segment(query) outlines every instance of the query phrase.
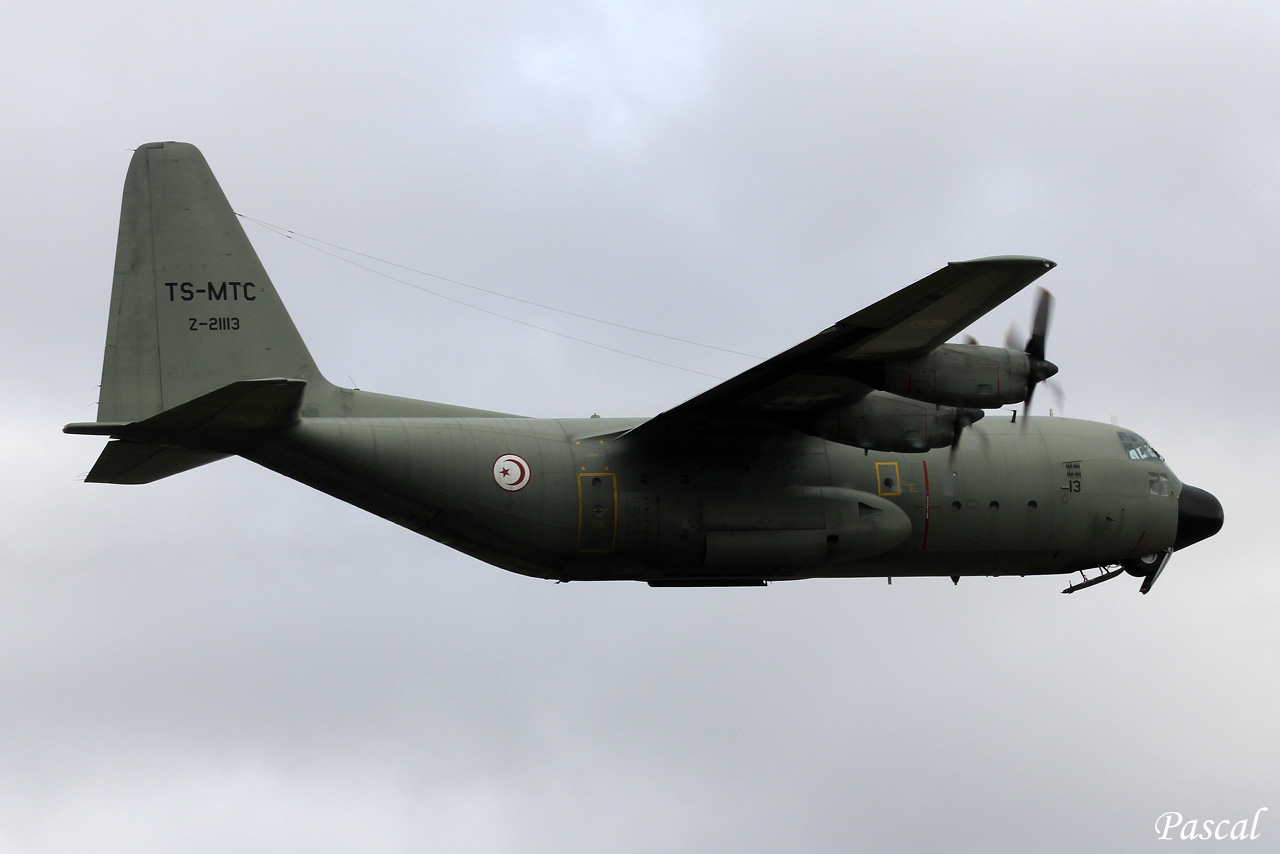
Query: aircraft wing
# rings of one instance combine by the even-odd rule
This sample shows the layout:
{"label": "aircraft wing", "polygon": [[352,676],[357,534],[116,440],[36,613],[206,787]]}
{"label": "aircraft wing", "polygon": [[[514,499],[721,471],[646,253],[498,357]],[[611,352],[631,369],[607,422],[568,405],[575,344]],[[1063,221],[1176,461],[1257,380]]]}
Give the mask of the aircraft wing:
{"label": "aircraft wing", "polygon": [[652,437],[694,427],[709,421],[773,420],[856,402],[872,389],[854,377],[877,364],[920,356],[942,344],[1055,266],[1048,259],[1020,256],[1003,256],[953,263],[846,318],[817,335],[632,429],[626,437]]}

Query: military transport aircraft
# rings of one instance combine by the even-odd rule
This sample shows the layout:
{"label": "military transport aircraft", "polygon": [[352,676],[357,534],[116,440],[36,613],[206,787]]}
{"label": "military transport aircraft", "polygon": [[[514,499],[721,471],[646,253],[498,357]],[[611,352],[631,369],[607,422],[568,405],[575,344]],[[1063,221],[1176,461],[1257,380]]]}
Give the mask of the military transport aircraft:
{"label": "military transport aircraft", "polygon": [[812,577],[1024,575],[1081,572],[1074,590],[1129,572],[1147,593],[1174,551],[1216,534],[1223,522],[1222,506],[1209,492],[1181,483],[1147,441],[1128,429],[1080,420],[1012,414],[982,419],[983,411],[1026,401],[1058,369],[1044,357],[1051,302],[1043,292],[1030,339],[1022,348],[945,342],[1052,268],[1053,262],[1033,257],[999,257],[952,263],[765,362],[653,418],[536,419],[337,387],[322,376],[201,153],[189,143],[161,142],[136,149],[125,182],[97,422],[68,424],[65,432],[111,438],[87,478],[88,482],[147,483],[236,454],[503,569],[553,580],[640,580],[654,586],[756,585]]}

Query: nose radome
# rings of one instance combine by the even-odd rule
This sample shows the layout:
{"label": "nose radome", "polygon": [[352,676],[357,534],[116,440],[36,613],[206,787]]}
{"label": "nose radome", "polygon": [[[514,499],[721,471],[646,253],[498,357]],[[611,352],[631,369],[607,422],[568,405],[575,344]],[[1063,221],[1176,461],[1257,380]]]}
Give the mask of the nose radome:
{"label": "nose radome", "polygon": [[1175,549],[1181,549],[1215,535],[1222,527],[1224,520],[1223,508],[1218,499],[1208,491],[1184,484],[1178,498],[1178,524],[1175,542]]}

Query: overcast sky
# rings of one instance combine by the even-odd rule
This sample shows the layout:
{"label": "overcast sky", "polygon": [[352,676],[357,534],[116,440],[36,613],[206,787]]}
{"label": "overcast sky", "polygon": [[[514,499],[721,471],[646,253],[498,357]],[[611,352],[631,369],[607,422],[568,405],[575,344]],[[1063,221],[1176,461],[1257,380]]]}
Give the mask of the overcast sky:
{"label": "overcast sky", "polygon": [[[1251,819],[1262,806],[1259,847],[1280,841],[1280,588],[1271,541],[1277,450],[1276,250],[1280,226],[1280,10],[1265,2],[742,3],[92,3],[22,0],[5,15],[0,226],[8,269],[0,322],[6,407],[0,500],[0,851],[955,852],[1160,850],[1153,824],[1169,809],[1197,819]],[[1041,281],[1059,298],[1048,344],[1072,417],[1117,421],[1149,438],[1184,480],[1218,494],[1228,520],[1220,535],[1177,555],[1148,597],[1127,577],[1067,598],[1063,578],[804,581],[743,590],[655,590],[639,584],[554,584],[505,573],[236,459],[140,488],[80,483],[104,443],[58,432],[64,422],[94,420],[122,183],[132,148],[166,138],[199,145],[238,212],[417,270],[678,338],[767,357],[950,261],[996,254],[1042,254],[1060,265]],[[366,389],[541,416],[652,415],[755,363],[749,358],[590,323],[399,270],[395,275],[527,326],[389,280],[251,223],[246,228],[324,372]],[[982,342],[1000,344],[1011,321],[1029,326],[1033,298],[1021,294],[973,328]]]}

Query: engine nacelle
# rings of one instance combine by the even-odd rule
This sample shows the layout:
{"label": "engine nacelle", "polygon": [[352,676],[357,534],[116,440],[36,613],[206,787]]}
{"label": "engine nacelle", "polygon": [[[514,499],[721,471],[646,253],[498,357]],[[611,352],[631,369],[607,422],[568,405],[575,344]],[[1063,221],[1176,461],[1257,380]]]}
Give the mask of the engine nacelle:
{"label": "engine nacelle", "polygon": [[1022,401],[1026,395],[1032,360],[1026,353],[997,347],[962,344],[943,344],[920,358],[886,363],[881,382],[874,383],[877,388],[918,401],[964,407],[995,408]]}
{"label": "engine nacelle", "polygon": [[934,405],[884,392],[871,392],[859,402],[825,412],[818,416],[807,431],[818,438],[866,449],[907,453],[921,452],[949,446],[953,441],[962,419],[969,424],[984,416],[980,409],[959,409],[954,407]]}

